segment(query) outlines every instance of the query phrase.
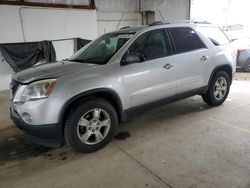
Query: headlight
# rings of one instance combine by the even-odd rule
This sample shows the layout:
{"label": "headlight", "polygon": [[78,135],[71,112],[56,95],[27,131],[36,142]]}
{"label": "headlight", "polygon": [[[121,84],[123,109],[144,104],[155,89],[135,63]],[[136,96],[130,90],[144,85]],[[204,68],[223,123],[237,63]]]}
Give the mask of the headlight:
{"label": "headlight", "polygon": [[56,79],[46,79],[48,80],[43,80],[34,82],[30,84],[23,90],[20,100],[22,102],[30,101],[31,100],[35,100],[39,99],[46,98],[51,94],[56,84]]}

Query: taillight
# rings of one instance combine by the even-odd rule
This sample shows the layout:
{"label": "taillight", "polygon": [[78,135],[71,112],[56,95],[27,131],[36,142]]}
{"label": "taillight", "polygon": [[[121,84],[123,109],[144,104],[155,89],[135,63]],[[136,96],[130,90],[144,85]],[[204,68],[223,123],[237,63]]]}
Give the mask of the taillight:
{"label": "taillight", "polygon": [[246,50],[244,49],[238,49],[237,52],[238,56],[239,55],[244,51]]}

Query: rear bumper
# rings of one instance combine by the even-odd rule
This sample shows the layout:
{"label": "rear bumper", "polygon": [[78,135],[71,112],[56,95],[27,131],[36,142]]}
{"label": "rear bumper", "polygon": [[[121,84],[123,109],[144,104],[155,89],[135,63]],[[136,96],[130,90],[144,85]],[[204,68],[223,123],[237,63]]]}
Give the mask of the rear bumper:
{"label": "rear bumper", "polygon": [[16,112],[12,109],[11,110],[11,118],[16,126],[27,134],[27,135],[32,141],[41,145],[47,146],[50,147],[60,147],[62,146],[64,142],[62,137],[61,130],[59,126],[59,124],[55,124],[37,125],[30,125],[25,123]]}

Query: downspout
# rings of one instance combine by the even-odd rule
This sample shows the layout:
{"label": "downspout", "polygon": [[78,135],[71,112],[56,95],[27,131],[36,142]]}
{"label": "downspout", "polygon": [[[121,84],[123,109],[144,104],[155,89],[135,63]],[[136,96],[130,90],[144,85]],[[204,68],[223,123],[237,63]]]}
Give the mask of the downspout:
{"label": "downspout", "polygon": [[89,0],[89,6],[92,7],[96,8],[95,5],[95,0]]}
{"label": "downspout", "polygon": [[189,0],[188,4],[189,2],[188,6],[188,10],[186,18],[187,17],[186,19],[188,20],[191,20],[191,5],[192,1],[191,3],[192,0]]}
{"label": "downspout", "polygon": [[21,26],[22,34],[24,43],[25,41],[26,43],[25,32],[24,31],[23,20],[22,16],[21,11],[24,7],[20,7],[18,11],[19,11],[19,15]]}
{"label": "downspout", "polygon": [[144,25],[144,20],[143,16],[144,16],[142,9],[142,4],[141,0],[139,0],[139,12],[141,15],[141,24]]}
{"label": "downspout", "polygon": [[162,21],[166,21],[165,20],[161,12],[161,10],[159,10],[159,13],[161,17]]}
{"label": "downspout", "polygon": [[116,28],[117,31],[119,27],[121,22],[122,22],[123,18],[125,13],[122,13],[121,19],[120,19],[118,24]]}

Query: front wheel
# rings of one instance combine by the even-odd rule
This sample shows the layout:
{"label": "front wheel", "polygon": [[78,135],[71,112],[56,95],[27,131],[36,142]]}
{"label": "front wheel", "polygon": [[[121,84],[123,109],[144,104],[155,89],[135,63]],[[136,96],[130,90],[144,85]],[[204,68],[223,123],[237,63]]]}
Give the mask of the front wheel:
{"label": "front wheel", "polygon": [[102,148],[108,144],[111,140],[115,133],[118,124],[117,115],[115,110],[113,106],[107,101],[103,99],[91,99],[82,104],[75,109],[69,116],[66,122],[65,127],[65,139],[67,144],[68,144],[75,150],[82,153],[94,152]]}
{"label": "front wheel", "polygon": [[212,78],[211,83],[210,81],[209,87],[206,93],[202,95],[203,101],[210,105],[217,106],[222,104],[226,99],[228,95],[230,88],[230,79],[228,74],[224,71],[217,71]]}

